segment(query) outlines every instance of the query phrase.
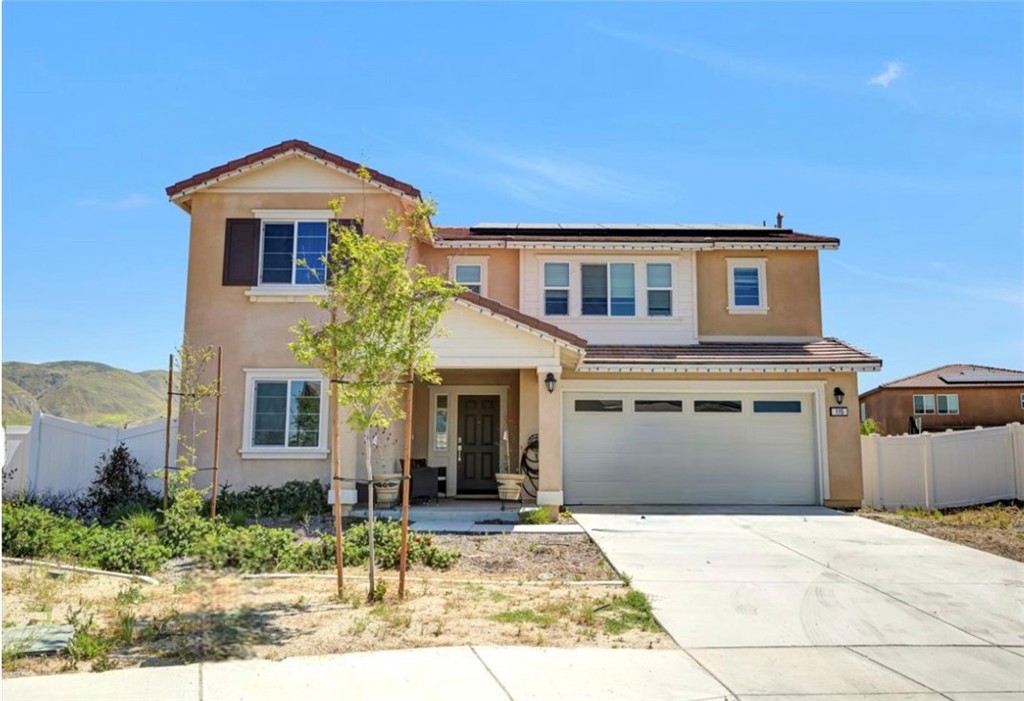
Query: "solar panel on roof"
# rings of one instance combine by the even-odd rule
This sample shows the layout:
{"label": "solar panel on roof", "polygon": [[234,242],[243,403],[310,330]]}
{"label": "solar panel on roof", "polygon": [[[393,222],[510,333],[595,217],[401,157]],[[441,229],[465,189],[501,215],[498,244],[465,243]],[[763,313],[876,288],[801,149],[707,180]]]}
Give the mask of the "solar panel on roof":
{"label": "solar panel on roof", "polygon": [[1008,384],[1017,383],[1024,384],[1024,372],[1001,373],[995,372],[986,372],[980,371],[955,374],[939,375],[941,380],[949,384]]}

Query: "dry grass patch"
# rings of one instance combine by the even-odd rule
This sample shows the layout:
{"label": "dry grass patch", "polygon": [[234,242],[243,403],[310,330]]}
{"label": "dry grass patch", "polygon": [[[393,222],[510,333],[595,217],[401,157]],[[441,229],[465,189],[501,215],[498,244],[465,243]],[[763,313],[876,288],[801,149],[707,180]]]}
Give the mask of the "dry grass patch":
{"label": "dry grass patch", "polygon": [[967,546],[1019,561],[1024,563],[1024,508],[1017,504],[999,504],[942,510],[917,508],[901,509],[891,512],[885,511],[863,510],[859,512],[861,516]]}
{"label": "dry grass patch", "polygon": [[338,598],[333,576],[289,579],[253,579],[227,573],[192,570],[178,562],[158,573],[159,586],[135,585],[123,580],[74,574],[52,576],[43,568],[7,564],[3,565],[4,625],[23,625],[38,621],[57,623],[74,622],[82,631],[80,649],[72,655],[44,658],[4,658],[4,675],[26,674],[245,658],[279,659],[294,656],[417,647],[465,645],[521,645],[674,648],[670,638],[655,624],[645,597],[625,586],[601,586],[586,581],[615,579],[611,569],[587,536],[502,534],[489,536],[434,536],[445,547],[457,547],[464,554],[450,571],[412,570],[407,580],[407,599],[398,601],[394,572],[382,577],[381,602],[366,604],[367,576],[365,569],[347,568],[345,596]]}

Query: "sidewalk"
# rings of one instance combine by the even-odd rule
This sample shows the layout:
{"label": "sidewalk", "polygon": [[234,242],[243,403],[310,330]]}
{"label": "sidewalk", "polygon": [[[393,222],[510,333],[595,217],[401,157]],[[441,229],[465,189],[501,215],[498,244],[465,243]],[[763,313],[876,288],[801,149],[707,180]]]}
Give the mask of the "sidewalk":
{"label": "sidewalk", "polygon": [[140,699],[146,701],[280,701],[284,699],[312,699],[452,701],[527,701],[537,699],[557,699],[561,701],[660,701],[727,697],[729,692],[681,650],[569,649],[518,647],[448,647],[293,658],[280,661],[253,660],[120,670],[108,672],[4,679],[2,687],[4,701],[100,701]]}

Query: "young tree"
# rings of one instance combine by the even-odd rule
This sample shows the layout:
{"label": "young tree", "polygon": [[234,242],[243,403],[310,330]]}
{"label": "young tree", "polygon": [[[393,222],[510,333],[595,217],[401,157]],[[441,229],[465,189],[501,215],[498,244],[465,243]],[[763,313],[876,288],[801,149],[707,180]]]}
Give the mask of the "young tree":
{"label": "young tree", "polygon": [[[359,230],[332,221],[330,243],[324,260],[326,294],[315,303],[327,313],[327,320],[316,324],[303,317],[293,329],[297,339],[288,345],[299,362],[319,368],[330,381],[330,394],[336,402],[332,432],[332,466],[335,500],[336,553],[339,595],[342,590],[342,539],[340,517],[340,452],[338,448],[338,410],[342,407],[349,409],[349,424],[362,435],[367,470],[370,481],[369,497],[370,598],[374,596],[373,482],[371,428],[385,427],[406,416],[401,403],[405,387],[416,379],[434,383],[440,380],[434,369],[435,356],[428,347],[450,300],[460,291],[442,277],[430,274],[422,264],[410,265],[410,242],[430,240],[434,234],[429,218],[436,213],[435,203],[429,200],[403,206],[402,210],[389,212],[384,221],[388,237],[363,236]],[[336,217],[340,217],[342,202],[337,200],[330,203]]]}

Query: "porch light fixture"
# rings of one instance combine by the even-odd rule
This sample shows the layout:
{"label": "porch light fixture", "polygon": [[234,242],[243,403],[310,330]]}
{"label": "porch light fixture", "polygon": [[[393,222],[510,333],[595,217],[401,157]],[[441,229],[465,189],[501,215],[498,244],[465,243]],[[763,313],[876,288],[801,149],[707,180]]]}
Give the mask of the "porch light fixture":
{"label": "porch light fixture", "polygon": [[845,392],[839,387],[835,387],[833,391],[833,395],[837,404],[841,405],[845,397]]}
{"label": "porch light fixture", "polygon": [[557,381],[553,373],[549,372],[544,379],[544,383],[549,393],[553,393]]}

